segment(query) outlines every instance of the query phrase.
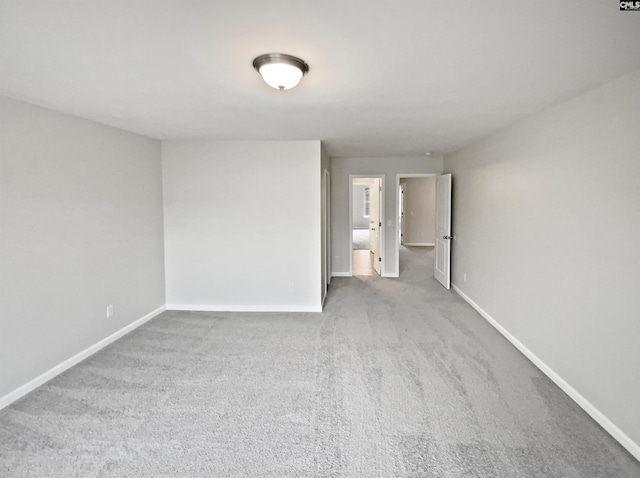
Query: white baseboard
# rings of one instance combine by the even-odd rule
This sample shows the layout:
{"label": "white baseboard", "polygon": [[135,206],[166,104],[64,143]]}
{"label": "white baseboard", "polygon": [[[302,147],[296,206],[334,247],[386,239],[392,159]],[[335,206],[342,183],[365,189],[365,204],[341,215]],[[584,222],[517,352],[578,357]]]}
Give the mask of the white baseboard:
{"label": "white baseboard", "polygon": [[406,243],[406,242],[401,245],[406,246],[414,247],[417,246],[423,247],[426,246],[435,246],[435,243]]}
{"label": "white baseboard", "polygon": [[352,274],[349,272],[332,272],[332,277],[352,277]]}
{"label": "white baseboard", "polygon": [[117,331],[77,354],[59,364],[23,385],[0,398],[0,409],[4,408],[53,378],[92,355],[100,350],[161,313],[166,310],[165,306],[161,306],[155,310]]}
{"label": "white baseboard", "polygon": [[389,278],[397,278],[399,277],[399,273],[395,272],[397,273],[384,273],[380,276],[382,277]]}
{"label": "white baseboard", "polygon": [[229,305],[207,304],[166,304],[167,310],[180,311],[204,311],[227,312],[322,312],[322,305],[317,305],[308,306],[300,305],[299,306],[293,305]]}
{"label": "white baseboard", "polygon": [[527,358],[560,388],[584,410],[614,438],[638,460],[640,461],[640,446],[636,443],[567,382],[533,353],[461,290],[456,285],[451,283],[453,290],[457,293],[510,342]]}

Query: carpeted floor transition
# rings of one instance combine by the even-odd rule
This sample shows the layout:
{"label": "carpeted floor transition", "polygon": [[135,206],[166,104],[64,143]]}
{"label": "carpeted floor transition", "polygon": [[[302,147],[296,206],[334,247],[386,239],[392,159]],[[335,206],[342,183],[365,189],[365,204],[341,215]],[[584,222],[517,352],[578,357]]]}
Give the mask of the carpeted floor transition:
{"label": "carpeted floor transition", "polygon": [[109,476],[198,477],[640,477],[640,464],[455,294],[440,287],[430,276],[431,254],[419,248],[406,248],[401,253],[401,279],[367,278],[335,278],[323,314],[269,313],[200,313],[166,312],[0,412],[0,476],[82,477]]}

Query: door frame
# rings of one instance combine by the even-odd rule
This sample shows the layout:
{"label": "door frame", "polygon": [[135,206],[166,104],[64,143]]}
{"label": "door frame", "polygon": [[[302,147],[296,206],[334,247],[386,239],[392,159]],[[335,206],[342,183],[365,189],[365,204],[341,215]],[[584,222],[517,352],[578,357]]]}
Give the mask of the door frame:
{"label": "door frame", "polygon": [[322,178],[322,189],[321,194],[323,200],[321,206],[321,217],[323,233],[322,242],[322,251],[324,259],[322,266],[322,305],[324,303],[328,294],[328,290],[331,280],[331,229],[330,225],[331,221],[330,182],[330,174],[327,168],[324,168]]}
{"label": "door frame", "polygon": [[353,188],[353,179],[362,178],[367,178],[380,179],[380,207],[380,222],[382,225],[380,228],[380,248],[382,260],[380,264],[380,277],[385,277],[385,269],[386,256],[384,247],[386,231],[385,214],[385,174],[349,174],[348,214],[349,218],[348,239],[349,261],[349,267],[348,276],[353,277]]}
{"label": "door frame", "polygon": [[398,186],[399,193],[398,196],[398,202],[397,206],[398,214],[398,232],[397,230],[398,238],[398,244],[402,246],[404,235],[405,224],[404,215],[405,206],[404,193],[404,187],[401,183]]}
{"label": "door frame", "polygon": [[[423,178],[432,177],[436,178],[442,175],[438,173],[400,173],[396,175],[396,190],[395,188],[396,201],[398,201],[400,190],[400,180],[404,178]],[[399,277],[400,273],[399,262],[399,249],[400,245],[399,234],[399,223],[400,219],[399,217],[395,224],[396,232],[395,236],[394,258],[397,274],[395,277]],[[396,204],[396,211],[400,207]],[[435,214],[435,208],[434,211]]]}

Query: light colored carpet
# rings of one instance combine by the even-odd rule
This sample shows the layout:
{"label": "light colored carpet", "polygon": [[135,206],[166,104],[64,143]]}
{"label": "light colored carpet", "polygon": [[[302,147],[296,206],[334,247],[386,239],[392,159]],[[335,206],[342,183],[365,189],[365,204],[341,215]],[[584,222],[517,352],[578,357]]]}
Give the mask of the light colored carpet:
{"label": "light colored carpet", "polygon": [[352,247],[353,250],[370,250],[369,237],[369,229],[352,229],[352,236],[353,240]]}
{"label": "light colored carpet", "polygon": [[431,277],[432,258],[422,248],[401,249],[401,279],[365,278],[334,278],[323,314],[201,313],[167,312],[0,412],[0,475],[4,477],[116,477],[121,476],[192,477],[639,477],[640,464],[455,294],[442,289]]}

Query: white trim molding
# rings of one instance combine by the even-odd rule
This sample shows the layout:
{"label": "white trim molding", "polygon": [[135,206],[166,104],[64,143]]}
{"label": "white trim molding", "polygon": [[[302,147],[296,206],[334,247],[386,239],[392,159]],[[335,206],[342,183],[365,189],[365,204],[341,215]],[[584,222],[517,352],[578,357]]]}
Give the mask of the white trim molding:
{"label": "white trim molding", "polygon": [[559,375],[539,358],[501,325],[453,283],[451,283],[452,289],[484,318],[528,359],[560,388],[585,411],[616,440],[638,460],[640,461],[640,446],[636,443],[599,410]]}
{"label": "white trim molding", "polygon": [[128,333],[152,319],[166,310],[166,306],[162,306],[140,318],[103,339],[64,361],[18,388],[0,398],[0,409],[4,408],[68,369],[102,349]]}
{"label": "white trim molding", "polygon": [[399,278],[399,273],[397,272],[393,272],[395,273],[384,273],[380,276],[382,277],[387,278]]}
{"label": "white trim molding", "polygon": [[207,304],[167,304],[166,309],[174,311],[190,311],[213,312],[322,312],[322,305],[229,305]]}
{"label": "white trim molding", "polygon": [[431,246],[435,246],[435,243],[404,243],[403,246],[418,247],[424,247]]}
{"label": "white trim molding", "polygon": [[352,274],[349,272],[337,272],[333,271],[331,275],[333,277],[352,277]]}

